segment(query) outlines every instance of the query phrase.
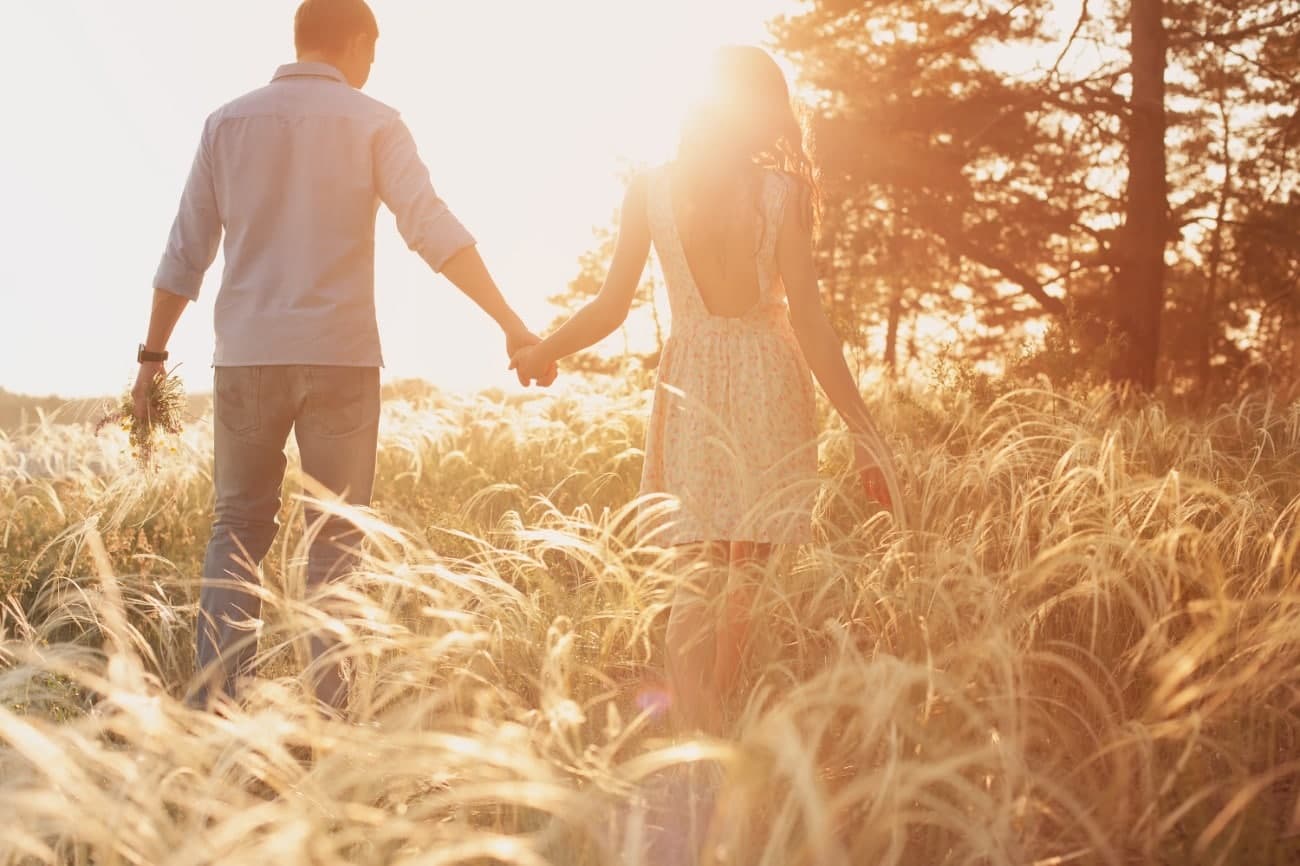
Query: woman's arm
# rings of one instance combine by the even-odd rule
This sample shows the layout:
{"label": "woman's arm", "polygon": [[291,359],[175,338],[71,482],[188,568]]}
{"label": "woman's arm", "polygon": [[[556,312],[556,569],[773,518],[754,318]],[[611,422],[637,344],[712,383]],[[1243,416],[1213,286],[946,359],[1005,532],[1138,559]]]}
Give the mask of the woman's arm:
{"label": "woman's arm", "polygon": [[539,344],[516,354],[511,367],[525,376],[546,368],[552,363],[594,345],[615,331],[626,319],[649,256],[651,237],[647,209],[647,183],[644,176],[638,176],[629,186],[621,211],[619,232],[609,273],[598,295],[575,314],[563,325]]}
{"label": "woman's arm", "polygon": [[[789,301],[791,321],[804,356],[821,387],[853,436],[859,468],[869,473],[864,479],[869,491],[887,506],[901,501],[896,473],[889,447],[874,426],[870,414],[844,359],[841,340],[826,316],[821,302],[814,260],[811,220],[795,206],[789,206],[783,222],[778,243],[778,263]],[[882,497],[872,490],[873,481],[885,487]]]}

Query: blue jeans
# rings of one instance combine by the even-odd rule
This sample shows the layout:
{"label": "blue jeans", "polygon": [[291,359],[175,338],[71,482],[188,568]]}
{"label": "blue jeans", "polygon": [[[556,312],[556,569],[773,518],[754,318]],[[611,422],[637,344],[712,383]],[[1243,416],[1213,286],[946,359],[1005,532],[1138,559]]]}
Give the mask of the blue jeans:
{"label": "blue jeans", "polygon": [[[301,366],[217,367],[214,379],[214,467],[215,517],[203,571],[197,639],[198,681],[189,698],[192,706],[205,707],[218,695],[236,698],[239,679],[254,675],[257,635],[247,624],[260,619],[261,602],[252,589],[259,582],[258,569],[277,533],[288,436],[293,430],[299,448],[303,473],[352,505],[369,506],[375,474],[380,393],[378,368]],[[346,519],[327,517],[309,547],[307,574],[308,594],[352,570],[362,533]],[[326,656],[331,646],[325,638],[311,636],[316,698],[329,708],[344,709],[349,693],[340,660]],[[308,508],[307,524],[314,528],[323,515]]]}

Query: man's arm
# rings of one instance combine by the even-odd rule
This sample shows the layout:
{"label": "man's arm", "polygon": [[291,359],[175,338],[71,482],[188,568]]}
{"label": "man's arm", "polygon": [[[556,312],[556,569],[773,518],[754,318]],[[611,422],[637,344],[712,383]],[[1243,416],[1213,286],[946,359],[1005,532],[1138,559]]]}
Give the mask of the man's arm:
{"label": "man's arm", "polygon": [[191,300],[196,300],[205,274],[215,259],[221,240],[223,228],[215,191],[212,171],[211,134],[213,122],[210,118],[204,129],[168,240],[166,248],[153,282],[154,287]]}
{"label": "man's arm", "polygon": [[[522,349],[540,343],[540,338],[530,331],[504,298],[487,269],[476,247],[470,246],[453,255],[443,266],[441,273],[490,316],[501,328],[506,337],[507,356],[511,358]],[[558,375],[558,365],[553,364],[534,380],[545,388],[553,384]],[[533,381],[520,370],[517,377],[521,385],[526,387]]]}
{"label": "man's arm", "polygon": [[434,271],[443,275],[490,316],[502,329],[506,337],[508,355],[540,341],[528,329],[500,292],[476,248],[476,240],[453,214],[434,189],[426,166],[420,158],[412,134],[399,117],[394,116],[377,136],[375,147],[376,182],[380,197],[395,215],[399,231],[411,249],[421,255]]}
{"label": "man's arm", "polygon": [[[155,289],[147,336],[144,346],[148,352],[165,352],[170,338],[181,315],[190,301],[186,298],[162,289]],[[142,362],[132,391],[136,417],[140,419],[148,419],[150,389],[154,381],[165,376],[165,362]]]}
{"label": "man's arm", "polygon": [[469,246],[454,254],[442,267],[441,273],[498,324],[507,338],[508,353],[538,341],[502,295],[475,246]]}
{"label": "man's arm", "polygon": [[[222,226],[212,178],[209,126],[205,126],[169,237],[166,248],[154,279],[154,295],[145,349],[152,352],[164,352],[180,316],[189,302],[197,299],[204,275],[214,260],[221,240]],[[166,373],[163,362],[144,362],[140,366],[132,392],[137,418],[147,421],[150,389],[154,381]]]}

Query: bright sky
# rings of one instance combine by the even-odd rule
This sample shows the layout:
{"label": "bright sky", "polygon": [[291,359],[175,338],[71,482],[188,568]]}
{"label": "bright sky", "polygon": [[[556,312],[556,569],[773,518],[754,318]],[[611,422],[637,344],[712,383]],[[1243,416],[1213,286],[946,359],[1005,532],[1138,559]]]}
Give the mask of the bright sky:
{"label": "bright sky", "polygon": [[[0,78],[8,82],[5,131],[0,137],[0,317],[0,386],[19,392],[76,396],[116,393],[134,376],[134,351],[145,330],[153,276],[205,116],[217,106],[266,82],[278,64],[292,60],[292,14],[298,0],[224,0],[220,4],[169,0],[41,0],[6,7],[7,47],[0,55]],[[480,240],[481,249],[507,295],[535,329],[544,329],[555,315],[544,299],[565,287],[597,224],[607,224],[620,200],[619,166],[666,159],[671,151],[683,98],[712,48],[727,42],[766,42],[766,20],[793,7],[793,0],[479,0],[454,3],[373,0],[383,33],[368,93],[399,108],[415,134],[441,194]],[[422,376],[449,388],[470,389],[509,383],[503,345],[492,323],[404,247],[386,210],[380,210],[377,275],[381,331],[390,377]],[[221,260],[210,270],[200,302],[188,310],[170,347],[192,391],[209,389],[213,307]]]}

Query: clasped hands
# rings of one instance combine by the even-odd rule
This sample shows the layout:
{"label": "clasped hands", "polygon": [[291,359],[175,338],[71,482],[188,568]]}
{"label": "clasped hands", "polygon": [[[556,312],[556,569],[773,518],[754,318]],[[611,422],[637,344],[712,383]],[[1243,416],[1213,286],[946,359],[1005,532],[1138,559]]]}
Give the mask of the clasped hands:
{"label": "clasped hands", "polygon": [[541,387],[550,387],[558,378],[558,366],[556,361],[546,355],[545,350],[541,348],[542,340],[530,331],[507,338],[507,352],[511,360],[509,369],[515,372],[521,386],[528,387],[535,384]]}

